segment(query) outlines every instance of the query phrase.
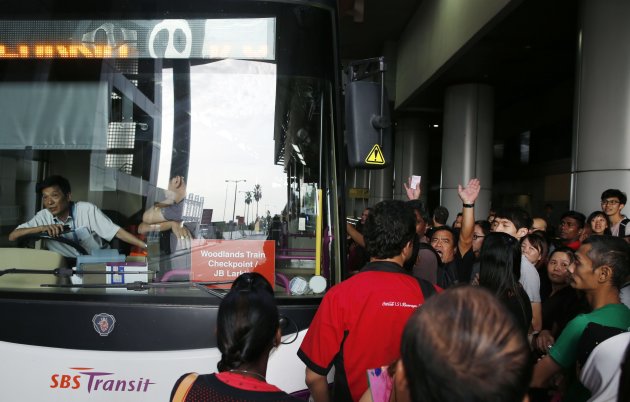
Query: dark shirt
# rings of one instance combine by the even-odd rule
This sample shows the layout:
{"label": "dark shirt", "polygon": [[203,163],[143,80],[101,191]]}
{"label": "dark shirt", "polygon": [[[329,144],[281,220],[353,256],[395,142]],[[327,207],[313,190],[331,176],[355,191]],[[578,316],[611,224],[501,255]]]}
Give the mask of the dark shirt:
{"label": "dark shirt", "polygon": [[469,283],[472,273],[472,269],[475,259],[474,254],[471,247],[462,257],[458,247],[456,250],[454,258],[450,263],[442,264],[438,267],[438,272],[437,285],[444,289],[459,283]]}
{"label": "dark shirt", "polygon": [[[284,402],[299,401],[301,400],[288,394],[269,384],[261,382],[258,390],[242,388],[234,385],[230,385],[218,379],[216,374],[209,374],[205,375],[200,375],[192,385],[185,399],[186,402],[198,402],[213,401],[236,402],[263,401],[274,402]],[[186,375],[184,375],[176,382],[171,395],[172,399],[178,386]],[[245,384],[252,384],[251,380],[243,377],[242,382]]]}
{"label": "dark shirt", "polygon": [[570,286],[568,286],[551,295],[542,302],[542,329],[549,330],[554,338],[557,338],[565,327],[567,323],[580,314],[591,311],[584,297],[579,297],[577,291]]}

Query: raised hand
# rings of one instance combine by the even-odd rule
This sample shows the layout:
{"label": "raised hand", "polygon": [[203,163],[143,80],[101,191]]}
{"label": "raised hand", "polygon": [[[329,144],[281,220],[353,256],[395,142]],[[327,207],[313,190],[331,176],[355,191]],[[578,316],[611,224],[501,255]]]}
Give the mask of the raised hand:
{"label": "raised hand", "polygon": [[464,204],[473,204],[477,198],[479,194],[481,187],[479,179],[473,177],[468,183],[464,189],[461,185],[458,185],[458,193],[460,198]]}
{"label": "raised hand", "polygon": [[407,183],[403,183],[407,196],[409,200],[413,200],[420,199],[421,193],[421,187],[418,183],[415,187],[411,188],[411,182],[412,178],[410,176]]}

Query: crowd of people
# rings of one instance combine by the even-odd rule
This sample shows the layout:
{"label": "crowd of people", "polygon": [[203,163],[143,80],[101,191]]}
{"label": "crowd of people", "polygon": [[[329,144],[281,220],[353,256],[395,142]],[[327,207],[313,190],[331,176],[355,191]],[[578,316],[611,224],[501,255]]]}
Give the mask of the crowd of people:
{"label": "crowd of people", "polygon": [[[442,289],[473,289],[471,285],[489,292],[507,314],[513,326],[512,336],[524,339],[528,356],[535,364],[528,371],[527,395],[531,401],[611,401],[622,400],[623,388],[619,378],[625,351],[629,344],[627,333],[630,325],[630,220],[621,213],[628,199],[619,189],[608,189],[601,194],[601,209],[588,215],[572,210],[562,214],[557,225],[541,216],[532,216],[522,208],[513,206],[493,210],[487,219],[475,220],[474,205],[481,184],[474,179],[458,190],[463,206],[450,227],[445,224],[450,213],[440,205],[430,216],[420,200],[420,189],[404,184],[409,201],[397,203],[394,209],[409,208],[415,216],[415,235],[408,245],[402,237],[397,247],[402,251],[399,272],[433,284],[439,293]],[[401,322],[391,323],[394,314],[388,313],[389,322],[371,309],[373,297],[390,298],[397,293],[388,287],[366,290],[371,281],[364,272],[374,275],[374,264],[382,264],[370,244],[375,231],[383,238],[393,239],[393,228],[380,225],[383,204],[394,205],[389,200],[365,211],[363,230],[349,228],[352,241],[364,248],[370,262],[363,268],[355,266],[351,277],[331,290],[323,301],[333,304],[318,312],[314,323],[325,323],[325,332],[316,326],[309,333],[309,337],[331,341],[333,350],[325,356],[316,355],[308,338],[300,351],[300,356],[309,369],[324,377],[332,365],[343,372],[335,376],[352,382],[334,381],[335,400],[355,400],[366,392],[384,399],[379,391],[371,391],[374,374],[369,371],[376,362],[363,355],[354,359],[355,349],[368,350],[394,345],[390,335],[386,340],[374,339],[383,332],[367,327],[364,321],[371,321],[381,328],[385,322],[392,332],[399,333]],[[428,376],[431,370],[425,366],[411,373],[404,370],[406,355],[422,351],[418,356],[436,365],[453,363],[447,370],[455,370],[480,361],[464,361],[448,355],[436,360],[435,355],[449,340],[448,324],[439,319],[445,316],[452,320],[462,318],[443,301],[438,311],[414,331],[425,334],[421,345],[417,338],[413,351],[404,345],[407,334],[404,330],[398,363],[381,367],[381,372],[394,379],[388,388],[411,400],[522,400],[524,394],[513,390],[511,396],[476,398],[474,392],[490,384],[463,387],[470,395],[459,397],[435,383],[435,398],[422,394],[405,393],[396,387],[395,373],[407,373],[405,385],[409,386],[416,381],[439,381]],[[423,325],[438,323],[442,329],[427,336]],[[420,286],[423,297],[418,312],[425,310],[426,287]],[[381,285],[398,279],[391,276],[375,279]],[[368,293],[348,291],[354,286],[360,287]],[[390,356],[373,356],[383,364]],[[500,382],[499,378],[488,376],[487,382]],[[337,399],[349,389],[350,397]],[[459,378],[457,373],[449,372],[450,379]],[[329,394],[315,400],[331,400]],[[386,222],[396,221],[389,214]],[[407,317],[407,328],[414,319]],[[419,371],[426,374],[414,378]],[[504,371],[497,369],[495,377]]]}
{"label": "crowd of people", "polygon": [[[331,288],[324,297],[297,354],[306,366],[305,380],[313,401],[601,401],[625,401],[629,400],[630,366],[630,299],[630,253],[628,220],[621,213],[627,199],[620,190],[606,190],[602,195],[602,208],[588,217],[574,210],[563,213],[555,236],[552,225],[543,218],[533,218],[519,207],[499,208],[486,220],[475,220],[474,205],[482,186],[476,178],[457,190],[463,205],[457,228],[445,225],[444,207],[437,210],[439,217],[429,216],[420,199],[420,189],[405,186],[409,201],[386,200],[363,212],[360,231],[353,227],[348,232],[357,248],[351,258],[366,260],[351,276]],[[278,340],[277,318],[271,290],[261,284],[253,287],[252,282],[265,281],[252,273],[238,279],[222,304],[219,316],[218,344],[223,356],[216,375],[182,378],[176,392],[187,379],[193,396],[184,400],[193,401],[210,394],[229,400],[292,400],[274,386],[254,383],[264,381],[267,356]],[[232,389],[235,376],[246,376],[248,389]],[[332,387],[326,378],[333,366],[335,371]],[[255,350],[247,346],[254,338],[259,341]],[[266,313],[255,311],[271,306]]]}

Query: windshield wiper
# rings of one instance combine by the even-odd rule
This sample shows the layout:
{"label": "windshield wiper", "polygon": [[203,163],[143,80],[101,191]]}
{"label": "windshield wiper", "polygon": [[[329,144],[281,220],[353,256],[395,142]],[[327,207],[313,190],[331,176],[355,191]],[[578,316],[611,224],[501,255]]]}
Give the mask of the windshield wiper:
{"label": "windshield wiper", "polygon": [[146,274],[150,271],[126,271],[122,272],[110,271],[112,272],[104,271],[101,272],[97,271],[85,271],[68,268],[58,268],[46,270],[36,269],[31,269],[9,268],[10,269],[0,270],[0,276],[7,274],[38,274],[53,275],[62,278],[69,278],[74,275],[111,275],[124,273],[125,274]]}
{"label": "windshield wiper", "polygon": [[129,290],[132,291],[141,291],[158,288],[178,288],[193,287],[212,295],[222,299],[225,296],[226,292],[221,292],[206,286],[231,284],[232,281],[198,282],[153,282],[135,281],[135,282],[123,284],[40,284],[41,287],[86,289],[87,288],[116,289],[116,288]]}
{"label": "windshield wiper", "polygon": [[8,274],[36,274],[55,275],[53,276],[68,278],[75,274],[74,270],[70,268],[59,268],[47,270],[35,269],[28,269],[12,268],[0,270],[0,276]]}
{"label": "windshield wiper", "polygon": [[[82,288],[119,288],[134,291],[142,291],[154,288],[176,288],[193,287],[212,295],[222,299],[226,292],[220,292],[207,286],[232,284],[232,281],[190,282],[192,281],[180,282],[155,282],[135,281],[135,282],[120,284],[40,284],[39,287],[66,288],[73,288],[77,289]],[[0,276],[8,274],[37,274],[52,275],[62,278],[69,278],[75,275],[110,275],[121,274],[118,272],[106,272],[80,271],[70,268],[58,268],[46,270],[10,268],[8,269],[0,270]],[[147,271],[125,271],[124,274],[147,274]]]}

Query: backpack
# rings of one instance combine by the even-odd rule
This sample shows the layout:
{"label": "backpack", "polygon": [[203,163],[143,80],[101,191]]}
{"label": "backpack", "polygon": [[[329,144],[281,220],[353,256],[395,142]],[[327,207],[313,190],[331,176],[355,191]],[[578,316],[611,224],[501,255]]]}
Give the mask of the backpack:
{"label": "backpack", "polygon": [[619,230],[617,236],[618,237],[625,237],[626,235],[626,227],[629,222],[630,222],[630,218],[625,218],[620,222],[619,226]]}
{"label": "backpack", "polygon": [[415,277],[418,282],[421,288],[422,293],[425,301],[430,297],[436,294],[437,293],[435,288],[432,283],[424,279],[419,278]]}
{"label": "backpack", "polygon": [[197,373],[190,373],[182,378],[179,384],[175,390],[174,389],[173,395],[171,401],[174,402],[184,402],[186,399],[190,390],[197,379],[198,375]]}

